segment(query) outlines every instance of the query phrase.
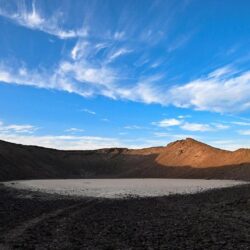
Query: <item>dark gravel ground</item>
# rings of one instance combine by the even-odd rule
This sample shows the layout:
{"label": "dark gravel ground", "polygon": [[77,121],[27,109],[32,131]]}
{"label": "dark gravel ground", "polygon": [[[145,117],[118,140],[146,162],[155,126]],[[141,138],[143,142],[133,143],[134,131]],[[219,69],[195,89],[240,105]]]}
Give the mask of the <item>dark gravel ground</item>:
{"label": "dark gravel ground", "polygon": [[94,249],[199,249],[250,249],[250,185],[246,185],[230,188],[215,190],[193,195],[177,195],[166,197],[114,200],[103,199],[67,197],[13,189],[0,185],[0,249]]}

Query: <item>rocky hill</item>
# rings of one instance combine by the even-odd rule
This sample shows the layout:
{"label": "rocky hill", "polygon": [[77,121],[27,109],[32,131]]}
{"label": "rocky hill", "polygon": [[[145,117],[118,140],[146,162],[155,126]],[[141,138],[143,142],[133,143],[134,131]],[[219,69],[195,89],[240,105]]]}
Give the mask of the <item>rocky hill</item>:
{"label": "rocky hill", "polygon": [[241,149],[234,151],[228,151],[215,148],[190,138],[173,142],[164,147],[157,147],[140,149],[113,148],[96,150],[74,151],[67,151],[50,149],[34,146],[27,146],[0,141],[0,180],[31,179],[54,178],[203,178],[226,179],[235,179],[250,180],[250,149]]}

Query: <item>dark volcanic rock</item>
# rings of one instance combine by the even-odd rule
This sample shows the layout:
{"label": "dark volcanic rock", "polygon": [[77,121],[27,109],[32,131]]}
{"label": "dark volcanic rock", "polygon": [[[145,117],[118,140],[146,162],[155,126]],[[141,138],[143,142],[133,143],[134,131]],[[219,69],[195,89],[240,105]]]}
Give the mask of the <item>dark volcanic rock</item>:
{"label": "dark volcanic rock", "polygon": [[171,143],[165,147],[159,147],[140,149],[136,150],[121,148],[102,149],[98,150],[72,151],[67,151],[51,149],[33,146],[26,146],[0,141],[0,181],[20,179],[69,178],[202,178],[250,180],[250,150],[245,149],[237,150],[233,152],[217,149],[192,139],[187,139]]}
{"label": "dark volcanic rock", "polygon": [[74,198],[23,191],[0,187],[0,249],[133,249],[249,249],[250,243],[250,185],[242,186],[211,191],[193,195],[178,195],[167,197],[132,199],[119,200]]}

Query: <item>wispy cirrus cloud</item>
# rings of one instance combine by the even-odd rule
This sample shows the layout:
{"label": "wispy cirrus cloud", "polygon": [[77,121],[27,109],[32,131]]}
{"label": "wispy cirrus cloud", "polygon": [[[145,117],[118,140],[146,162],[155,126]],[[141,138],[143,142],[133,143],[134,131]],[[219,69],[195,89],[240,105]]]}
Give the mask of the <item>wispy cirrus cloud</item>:
{"label": "wispy cirrus cloud", "polygon": [[170,138],[172,140],[177,140],[181,139],[190,138],[199,139],[200,137],[196,135],[192,134],[177,134],[171,133],[159,132],[155,132],[154,135],[155,137]]}
{"label": "wispy cirrus cloud", "polygon": [[154,122],[151,124],[161,127],[168,127],[177,126],[182,124],[182,121],[174,118],[169,118],[171,119],[164,119],[158,122]]}
{"label": "wispy cirrus cloud", "polygon": [[152,124],[162,128],[174,127],[178,127],[184,130],[189,131],[202,131],[200,132],[210,131],[214,129],[211,126],[211,125],[199,123],[195,123],[185,122],[184,120],[180,120],[175,118],[171,118],[169,119],[164,119],[158,122],[153,122]]}
{"label": "wispy cirrus cloud", "polygon": [[66,77],[71,77],[72,80],[75,80],[79,82],[86,83],[101,85],[104,87],[108,88],[114,81],[116,77],[116,72],[110,68],[100,65],[93,65],[84,60],[81,61],[72,63],[71,63],[67,61],[61,62],[61,63],[57,72],[63,77],[68,76]]}
{"label": "wispy cirrus cloud", "polygon": [[240,148],[250,148],[250,145],[249,140],[235,139],[237,140],[222,140],[208,141],[208,144],[213,145],[211,146],[217,147],[228,150],[235,151],[233,150],[238,150]]}
{"label": "wispy cirrus cloud", "polygon": [[71,56],[73,60],[75,60],[79,59],[85,55],[86,56],[87,49],[89,46],[89,42],[84,40],[82,41],[83,40],[78,40],[77,42],[71,51]]}
{"label": "wispy cirrus cloud", "polygon": [[31,134],[38,130],[38,127],[32,126],[34,125],[24,124],[9,124],[7,125],[0,121],[0,133],[6,134],[10,133],[27,134]]}
{"label": "wispy cirrus cloud", "polygon": [[[54,15],[47,16],[41,7],[36,3],[32,1],[30,7],[25,4],[19,4],[13,13],[2,7],[0,9],[0,15],[4,16],[17,24],[31,29],[38,30],[54,35],[60,38],[77,38],[75,43],[68,55],[60,58],[56,66],[51,69],[45,69],[42,71],[38,69],[32,70],[22,67],[11,67],[4,64],[0,65],[0,81],[7,83],[33,86],[41,88],[54,89],[61,90],[87,97],[99,95],[114,99],[125,100],[150,104],[154,103],[166,106],[173,105],[178,107],[217,112],[232,112],[240,110],[247,110],[250,106],[249,86],[250,78],[250,72],[239,72],[235,71],[232,66],[226,66],[215,70],[207,74],[207,76],[198,78],[190,82],[180,84],[176,83],[169,84],[167,79],[162,72],[154,73],[143,78],[140,76],[145,74],[145,70],[135,74],[135,72],[130,65],[135,65],[137,61],[141,58],[148,61],[145,50],[141,49],[141,40],[138,38],[143,34],[148,37],[153,37],[156,35],[153,28],[155,24],[151,24],[143,29],[142,33],[135,34],[135,38],[128,46],[121,42],[129,35],[131,36],[127,26],[118,26],[113,33],[111,32],[109,37],[105,36],[100,40],[101,34],[98,38],[90,39],[87,28],[73,29],[63,29],[63,12],[55,11]],[[129,65],[113,64],[113,62],[120,57],[137,51],[139,56],[133,58],[134,62]],[[179,37],[173,45],[172,51],[184,44],[191,38],[191,35],[185,35]],[[153,69],[159,67],[160,61],[155,58],[147,67]],[[162,31],[156,36],[163,42]],[[159,20],[157,18],[153,21],[157,24]],[[177,13],[179,13],[177,6],[175,6]],[[98,53],[105,49],[105,53]],[[153,43],[146,47],[154,46]],[[224,92],[223,96],[218,93]]]}
{"label": "wispy cirrus cloud", "polygon": [[118,87],[115,91],[116,100],[117,99],[121,99],[144,103],[149,104],[158,103],[162,104],[166,102],[167,98],[165,94],[162,90],[160,83],[163,80],[164,76],[163,74],[157,74],[146,77],[143,77],[138,79],[130,86],[118,86]]}
{"label": "wispy cirrus cloud", "polygon": [[132,50],[130,49],[125,48],[121,48],[113,52],[111,52],[107,59],[107,63],[110,63],[119,57],[122,57],[120,56],[125,55],[132,52]]}
{"label": "wispy cirrus cloud", "polygon": [[151,104],[152,103],[160,104],[165,106],[172,105],[179,107],[205,111],[225,113],[238,112],[249,109],[250,105],[250,71],[233,73],[227,69],[218,69],[204,77],[194,80],[185,84],[170,86],[163,84],[166,80],[163,74],[158,74],[155,75],[128,81],[130,83],[125,82],[127,76],[119,69],[111,67],[101,63],[94,63],[84,59],[74,61],[61,61],[57,68],[47,71],[29,70],[23,67],[17,68],[13,68],[0,62],[0,81],[12,84],[27,85],[42,88],[63,90],[72,93],[87,97],[95,95],[100,95],[115,99],[121,99]]}
{"label": "wispy cirrus cloud", "polygon": [[218,123],[212,123],[211,123],[213,127],[214,125],[214,128],[220,130],[228,129],[231,127],[229,125]]}
{"label": "wispy cirrus cloud", "polygon": [[113,147],[120,147],[125,145],[117,139],[115,138],[104,137],[86,136],[64,135],[45,135],[41,136],[37,135],[27,135],[9,134],[5,134],[0,132],[0,139],[3,140],[15,143],[19,143],[29,145],[35,145],[39,146],[59,149],[68,150],[83,150],[104,148]]}
{"label": "wispy cirrus cloud", "polygon": [[164,119],[160,121],[156,122],[152,122],[152,125],[154,125],[162,128],[177,127],[183,130],[196,132],[199,131],[199,132],[214,131],[228,129],[230,126],[224,124],[218,123],[208,123],[210,124],[201,123],[189,122],[185,121],[184,116],[178,116],[182,118],[172,118]]}
{"label": "wispy cirrus cloud", "polygon": [[214,79],[223,77],[227,76],[227,77],[235,73],[236,72],[238,72],[234,70],[236,69],[233,69],[233,67],[229,65],[226,66],[221,68],[219,68],[217,69],[210,73],[209,72],[208,78],[210,78]]}
{"label": "wispy cirrus cloud", "polygon": [[67,133],[60,135],[55,135],[51,134],[47,135],[39,135],[36,133],[39,128],[33,125],[27,124],[10,124],[4,123],[0,120],[0,140],[29,145],[34,145],[52,148],[61,149],[77,150],[86,149],[94,149],[110,147],[118,147],[125,146],[125,143],[115,138],[110,137],[90,136],[86,135],[86,136],[75,135],[74,133],[77,133],[85,131],[82,129],[73,127],[63,131]]}
{"label": "wispy cirrus cloud", "polygon": [[236,125],[241,126],[250,126],[250,122],[234,121],[230,123]]}
{"label": "wispy cirrus cloud", "polygon": [[94,115],[96,115],[96,112],[92,110],[85,108],[80,110],[82,111],[89,114]]}
{"label": "wispy cirrus cloud", "polygon": [[228,129],[231,127],[229,126],[224,124],[216,123],[209,123],[211,124],[203,123],[199,123],[185,122],[179,127],[182,129],[188,131],[197,131],[202,132],[211,131],[215,131]]}
{"label": "wispy cirrus cloud", "polygon": [[163,132],[156,132],[155,131],[154,136],[159,137],[170,137],[171,135],[171,134]]}
{"label": "wispy cirrus cloud", "polygon": [[74,133],[80,132],[84,132],[86,130],[82,129],[73,127],[72,128],[66,129],[65,132]]}
{"label": "wispy cirrus cloud", "polygon": [[102,118],[101,121],[105,122],[109,122],[111,121],[107,118]]}
{"label": "wispy cirrus cloud", "polygon": [[194,32],[190,32],[190,30],[188,34],[186,34],[182,35],[176,39],[170,44],[168,48],[168,52],[172,52],[180,48],[186,44],[191,38]]}
{"label": "wispy cirrus cloud", "polygon": [[197,79],[185,84],[175,86],[171,88],[167,92],[170,98],[170,103],[178,107],[188,108],[192,108],[198,110],[217,112],[223,113],[226,112],[238,112],[249,109],[250,105],[250,71],[238,72],[227,67],[225,68],[220,68],[208,74],[208,76]]}
{"label": "wispy cirrus cloud", "polygon": [[237,132],[241,135],[245,135],[250,136],[250,130],[240,130]]}
{"label": "wispy cirrus cloud", "polygon": [[206,124],[198,123],[189,123],[188,122],[184,123],[184,124],[180,126],[183,130],[190,131],[198,131],[203,132],[208,131],[212,131],[213,129],[210,125]]}
{"label": "wispy cirrus cloud", "polygon": [[128,125],[123,127],[126,129],[133,130],[135,130],[145,129],[147,128],[143,126],[133,125]]}
{"label": "wispy cirrus cloud", "polygon": [[72,84],[69,79],[65,75],[61,74],[60,70],[49,71],[45,71],[31,70],[26,68],[22,66],[18,67],[12,67],[0,62],[0,81],[9,84],[14,84],[18,85],[31,86],[39,88],[50,89],[54,89],[64,91],[71,93],[76,93],[79,95],[86,96],[86,97],[92,94],[88,89],[76,84]]}
{"label": "wispy cirrus cloud", "polygon": [[[39,134],[37,133],[40,128],[33,125],[27,124],[12,124],[0,121],[0,140],[27,145],[33,145],[51,148],[67,150],[84,150],[105,148],[118,147],[128,147],[132,146],[125,140],[122,140],[114,137],[98,136],[80,135],[80,133],[84,132],[84,129],[75,127],[68,128],[60,134],[41,134],[47,129],[43,127],[42,131],[39,131]],[[135,148],[140,146],[134,145]]]}
{"label": "wispy cirrus cloud", "polygon": [[181,119],[191,118],[193,116],[189,115],[179,115],[178,118]]}
{"label": "wispy cirrus cloud", "polygon": [[[0,14],[18,25],[50,34],[63,39],[70,38],[77,38],[75,43],[70,52],[70,59],[65,56],[59,59],[56,67],[52,69],[46,69],[42,72],[37,69],[33,70],[26,69],[26,74],[21,74],[21,68],[5,67],[0,67],[0,80],[4,82],[33,86],[41,88],[56,89],[78,94],[85,97],[96,95],[102,95],[114,99],[121,99],[150,104],[155,103],[162,105],[173,105],[178,107],[217,112],[235,112],[245,110],[250,107],[250,75],[249,71],[237,71],[230,65],[216,69],[206,75],[185,83],[169,83],[166,77],[151,80],[152,75],[147,75],[147,79],[141,79],[141,75],[145,74],[145,70],[136,74],[132,68],[117,64],[111,64],[118,58],[137,51],[139,56],[134,58],[130,65],[135,65],[140,58],[144,62],[150,63],[146,67],[153,69],[159,67],[160,61],[155,58],[149,60],[146,51],[141,48],[142,37],[149,39],[156,37],[158,42],[164,42],[168,48],[172,51],[181,46],[191,39],[193,32],[191,31],[176,37],[172,43],[164,38],[164,32],[175,19],[177,14],[186,9],[182,6],[166,4],[166,9],[174,9],[169,18],[170,23],[166,22],[158,33],[153,29],[163,17],[154,17],[153,22],[148,24],[140,33],[135,26],[131,32],[126,23],[128,13],[125,10],[123,18],[113,32],[108,32],[110,36],[105,36],[102,31],[98,37],[91,38],[86,24],[83,28],[65,28],[64,11],[54,10],[53,14],[48,15],[40,6],[38,2],[31,1],[30,4],[13,4],[17,7],[11,11],[4,6],[0,6]],[[90,9],[94,12],[87,15],[92,25],[101,20],[94,18],[95,9]],[[156,44],[150,43],[146,46],[148,50]],[[106,50],[102,55],[96,56],[101,50]],[[126,44],[121,42],[129,38],[130,42]],[[160,6],[152,4],[152,9]]]}
{"label": "wispy cirrus cloud", "polygon": [[12,84],[32,86],[40,88],[51,89],[55,89],[77,94],[86,97],[97,95],[102,95],[114,99],[124,99],[148,103],[157,103],[159,95],[162,94],[155,85],[154,87],[151,80],[137,83],[133,87],[127,86],[121,86],[116,82],[119,78],[117,72],[111,68],[100,65],[101,66],[95,65],[93,66],[85,61],[71,63],[69,62],[63,62],[56,68],[51,71],[46,71],[46,72],[35,70],[29,70],[23,67],[17,68],[13,68],[0,62],[0,81],[5,83]]}
{"label": "wispy cirrus cloud", "polygon": [[114,37],[115,40],[121,40],[125,38],[125,32],[123,31],[118,31],[116,32],[115,32],[113,37]]}
{"label": "wispy cirrus cloud", "polygon": [[31,6],[27,6],[26,4],[19,4],[16,1],[16,11],[12,12],[3,8],[3,4],[0,8],[0,15],[10,20],[18,25],[34,30],[38,30],[57,37],[61,39],[65,39],[81,37],[86,37],[88,34],[88,29],[84,27],[77,29],[62,29],[62,22],[60,22],[63,18],[61,12],[55,12],[52,16],[48,16],[42,15],[41,10],[39,10],[37,6],[35,1],[31,1]]}

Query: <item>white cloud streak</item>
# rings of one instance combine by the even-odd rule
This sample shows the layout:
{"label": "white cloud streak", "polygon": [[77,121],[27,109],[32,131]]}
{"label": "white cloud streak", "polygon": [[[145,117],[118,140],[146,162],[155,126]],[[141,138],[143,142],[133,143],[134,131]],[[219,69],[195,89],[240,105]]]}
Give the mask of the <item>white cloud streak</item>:
{"label": "white cloud streak", "polygon": [[217,123],[212,123],[212,124],[216,129],[223,130],[228,129],[231,127],[228,125]]}
{"label": "white cloud streak", "polygon": [[164,137],[169,138],[171,138],[171,140],[176,140],[188,138],[192,138],[199,139],[199,137],[195,135],[191,134],[193,135],[189,134],[175,134],[171,133],[159,132],[155,132],[154,135],[155,137],[159,137],[166,138]]}
{"label": "white cloud streak", "polygon": [[116,40],[120,40],[124,39],[125,35],[125,32],[123,31],[119,31],[121,32],[115,32],[114,35],[114,39]]}
{"label": "white cloud streak", "polygon": [[86,53],[87,48],[89,45],[90,44],[86,41],[78,41],[73,48],[71,52],[71,56],[73,60],[79,59],[84,56],[85,51]]}
{"label": "white cloud streak", "polygon": [[[122,143],[122,142],[115,138],[94,136],[79,136],[70,134],[54,135],[38,135],[35,133],[39,128],[32,125],[26,124],[6,124],[0,121],[0,140],[8,141],[10,142],[28,145],[34,145],[52,148],[61,149],[77,150],[90,149],[94,149],[110,147],[124,147],[126,143]],[[83,129],[75,128],[70,128],[64,131],[70,133],[83,132]]]}
{"label": "white cloud streak", "polygon": [[123,99],[146,103],[159,103],[159,100],[166,98],[165,94],[159,89],[156,83],[161,79],[162,75],[157,75],[137,81],[133,86],[127,85],[123,85],[119,82],[123,80],[121,75],[115,70],[104,65],[94,64],[84,59],[72,62],[66,61],[62,61],[57,68],[47,71],[29,70],[23,67],[17,68],[13,68],[5,64],[0,62],[0,81],[10,84],[14,84],[32,86],[40,88],[53,89],[61,90],[80,95],[84,97],[88,97],[96,95],[100,95],[115,99]]}
{"label": "white cloud streak", "polygon": [[230,123],[236,125],[241,126],[250,126],[250,122],[243,122],[239,121],[235,121]]}
{"label": "white cloud streak", "polygon": [[[33,86],[41,88],[54,89],[61,90],[87,97],[96,95],[100,95],[115,99],[121,99],[150,104],[154,103],[164,105],[173,105],[177,107],[188,108],[199,110],[224,113],[240,112],[250,108],[250,71],[239,72],[228,66],[217,69],[206,76],[194,80],[190,82],[179,85],[175,85],[163,84],[166,80],[162,74],[148,76],[143,78],[125,81],[130,77],[119,68],[115,67],[111,67],[103,61],[99,61],[93,60],[92,56],[98,51],[97,44],[90,44],[84,40],[77,42],[71,52],[71,56],[73,60],[64,60],[59,62],[58,66],[53,69],[45,71],[31,70],[23,67],[15,68],[10,67],[4,63],[0,63],[0,81],[8,83]],[[111,57],[113,59],[125,53],[118,50]]]}
{"label": "white cloud streak", "polygon": [[250,136],[250,130],[242,130],[238,131],[239,134],[244,135]]}
{"label": "white cloud streak", "polygon": [[82,111],[89,114],[94,115],[96,115],[96,112],[93,111],[85,108],[86,109],[81,109],[81,111]]}
{"label": "white cloud streak", "polygon": [[84,132],[84,129],[74,128],[75,127],[67,129],[66,128],[65,132],[74,133],[80,132]]}
{"label": "white cloud streak", "polygon": [[212,131],[213,129],[210,125],[206,124],[196,123],[185,123],[180,127],[184,130],[189,131],[198,131],[203,132],[208,131]]}
{"label": "white cloud streak", "polygon": [[[230,126],[218,123],[205,124],[201,123],[193,123],[187,122],[183,119],[170,118],[168,119],[164,119],[160,121],[156,122],[152,122],[152,125],[154,125],[162,128],[177,127],[181,128],[182,130],[191,131],[197,131],[201,132],[210,131],[214,131],[228,129]],[[165,132],[164,135],[167,135]],[[180,117],[183,118],[183,116]]]}
{"label": "white cloud streak", "polygon": [[154,122],[151,124],[161,127],[166,127],[177,126],[182,124],[182,121],[178,120],[174,118],[169,118],[171,119],[165,119],[158,122]]}
{"label": "white cloud streak", "polygon": [[35,145],[39,146],[59,149],[68,150],[82,150],[95,149],[113,147],[120,147],[124,146],[121,142],[114,138],[101,137],[89,136],[83,136],[61,135],[57,136],[53,135],[46,135],[42,136],[34,135],[28,135],[8,134],[0,133],[0,139],[6,141],[28,145]]}
{"label": "white cloud streak", "polygon": [[246,140],[237,139],[233,140],[226,140],[208,141],[207,143],[215,147],[217,147],[223,149],[230,150],[232,151],[237,150],[241,148],[250,148],[250,142]]}
{"label": "white cloud streak", "polygon": [[28,10],[27,6],[22,4],[18,5],[17,3],[17,10],[14,14],[7,11],[0,7],[0,15],[12,21],[18,25],[34,30],[38,30],[57,37],[61,39],[65,39],[82,37],[86,37],[88,34],[87,28],[73,29],[66,29],[60,28],[63,26],[58,22],[63,19],[60,13],[54,13],[52,17],[42,16],[42,15],[36,6],[34,0],[32,3],[32,9]]}
{"label": "white cloud streak", "polygon": [[[99,41],[88,40],[89,36],[87,27],[79,28],[65,28],[66,21],[62,13],[59,9],[48,17],[37,2],[32,1],[30,7],[25,4],[14,4],[13,13],[2,6],[0,8],[0,15],[10,20],[16,24],[34,30],[38,30],[55,36],[62,39],[73,38],[77,38],[77,41],[70,52],[70,60],[60,60],[54,69],[49,69],[42,71],[8,67],[4,64],[0,65],[0,81],[10,83],[33,86],[41,88],[64,90],[71,93],[75,93],[85,97],[96,95],[101,95],[115,99],[123,99],[150,104],[155,103],[163,105],[173,105],[179,107],[200,110],[224,113],[240,112],[250,108],[250,71],[237,71],[230,65],[218,68],[204,76],[200,77],[188,82],[174,85],[169,83],[163,76],[162,79],[147,80],[137,77],[131,76],[129,71],[124,71],[118,66],[111,63],[120,57],[128,54],[134,52],[134,47],[125,47],[120,41],[126,38],[129,30],[118,26],[117,30],[107,38],[97,39]],[[178,38],[174,44],[179,46],[186,42],[189,38],[190,34]],[[154,33],[150,26],[142,32],[151,37]],[[95,58],[95,55],[102,50],[109,48],[102,56],[102,58]],[[159,62],[153,62],[149,64],[155,68]],[[133,79],[133,82],[128,80],[127,82],[123,79]],[[147,76],[148,79],[153,76]],[[144,53],[141,58],[145,57]]]}
{"label": "white cloud streak", "polygon": [[223,113],[226,112],[239,112],[250,108],[250,71],[246,71],[235,75],[234,72],[228,70],[228,68],[221,68],[209,74],[209,76],[194,80],[186,84],[172,87],[168,92],[169,98],[170,98],[169,103],[170,103],[178,107],[189,108],[193,108],[197,110],[204,110]]}
{"label": "white cloud streak", "polygon": [[27,134],[31,134],[35,132],[38,128],[34,126],[27,124],[21,124],[23,125],[17,124],[9,124],[7,125],[0,121],[0,133],[5,133],[3,134],[12,133],[16,133],[20,134],[24,133]]}
{"label": "white cloud streak", "polygon": [[108,57],[107,62],[110,63],[119,57],[121,57],[121,56],[132,52],[133,51],[125,48],[121,48],[117,50],[116,51],[111,53]]}
{"label": "white cloud streak", "polygon": [[140,129],[144,129],[146,128],[141,126],[135,125],[130,125],[126,126],[123,128],[133,130]]}

